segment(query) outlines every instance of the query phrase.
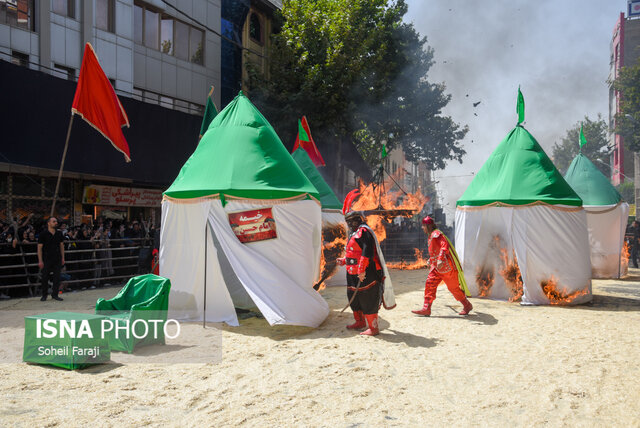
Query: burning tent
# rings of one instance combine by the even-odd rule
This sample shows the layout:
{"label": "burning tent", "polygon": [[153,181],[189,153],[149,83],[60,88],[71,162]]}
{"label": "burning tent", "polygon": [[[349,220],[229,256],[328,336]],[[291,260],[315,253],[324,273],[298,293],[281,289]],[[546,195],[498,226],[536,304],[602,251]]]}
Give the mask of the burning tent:
{"label": "burning tent", "polygon": [[321,212],[317,191],[289,154],[272,127],[250,101],[241,93],[213,120],[192,156],[186,162],[175,181],[164,194],[160,252],[160,274],[172,280],[169,309],[171,318],[217,322],[239,325],[234,307],[248,309],[257,307],[270,324],[286,324],[318,327],[329,314],[328,304],[312,287],[318,275],[321,233]]}
{"label": "burning tent", "polygon": [[609,181],[585,155],[579,153],[572,162],[564,178],[580,197],[583,201],[583,205],[586,213],[591,253],[592,274],[593,278],[618,278],[628,272],[628,255],[623,255],[624,237],[630,205],[623,201],[621,196]]}
{"label": "burning tent", "polygon": [[524,101],[519,97],[522,107],[519,123],[495,149],[456,204],[456,248],[462,262],[466,280],[472,295],[513,301],[521,299],[522,304],[580,304],[591,300],[591,275],[586,214],[580,198],[564,179],[532,135],[520,124],[524,119]]}
{"label": "burning tent", "polygon": [[320,278],[325,285],[346,285],[346,270],[344,266],[338,266],[335,260],[343,255],[347,236],[347,226],[342,213],[342,205],[330,187],[322,177],[307,152],[300,146],[292,153],[292,157],[318,192],[322,210],[322,234],[323,244],[320,274]]}

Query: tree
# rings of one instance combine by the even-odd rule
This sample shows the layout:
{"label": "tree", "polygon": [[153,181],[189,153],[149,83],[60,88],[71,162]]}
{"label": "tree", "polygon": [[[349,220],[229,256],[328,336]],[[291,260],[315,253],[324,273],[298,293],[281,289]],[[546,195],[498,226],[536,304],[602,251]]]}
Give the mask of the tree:
{"label": "tree", "polygon": [[615,117],[615,132],[623,137],[626,147],[634,152],[640,151],[640,59],[637,64],[631,67],[622,67],[617,78],[613,83],[613,88],[620,93],[620,101],[618,111]]}
{"label": "tree", "polygon": [[378,165],[383,141],[389,150],[400,144],[410,161],[424,161],[434,169],[443,168],[447,160],[460,160],[465,152],[459,144],[468,130],[440,113],[450,100],[443,84],[432,84],[426,78],[433,61],[433,51],[411,25],[401,21],[408,8],[403,0],[285,0],[283,4],[281,30],[273,38],[268,80],[263,77],[253,65],[248,66],[251,98],[265,114],[282,137],[292,141],[295,135],[297,118],[304,114],[309,119],[314,137],[323,152],[334,155],[333,164],[340,163],[340,145],[354,143],[370,166]]}
{"label": "tree", "polygon": [[[562,175],[566,173],[569,166],[579,151],[592,161],[597,168],[607,177],[611,177],[611,170],[609,164],[609,155],[607,154],[608,130],[607,124],[602,118],[600,113],[596,120],[592,120],[586,115],[583,121],[577,123],[567,131],[565,136],[561,139],[560,143],[555,142],[552,151],[553,162]],[[581,125],[587,142],[580,150],[579,141],[579,135]]]}

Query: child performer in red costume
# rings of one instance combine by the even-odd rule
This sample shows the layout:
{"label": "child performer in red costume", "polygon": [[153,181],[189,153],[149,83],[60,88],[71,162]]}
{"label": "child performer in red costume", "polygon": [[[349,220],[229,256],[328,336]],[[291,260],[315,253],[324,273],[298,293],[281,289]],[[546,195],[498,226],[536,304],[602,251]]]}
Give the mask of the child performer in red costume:
{"label": "child performer in red costume", "polygon": [[424,304],[423,308],[419,310],[412,310],[412,313],[424,316],[430,316],[431,312],[431,306],[436,297],[437,288],[440,282],[444,281],[447,287],[454,297],[463,304],[463,310],[458,314],[467,316],[473,307],[467,298],[470,294],[467,288],[462,269],[454,248],[448,239],[436,226],[434,220],[430,217],[425,217],[422,221],[422,228],[429,238],[428,239],[429,260],[427,265],[429,272],[425,285]]}

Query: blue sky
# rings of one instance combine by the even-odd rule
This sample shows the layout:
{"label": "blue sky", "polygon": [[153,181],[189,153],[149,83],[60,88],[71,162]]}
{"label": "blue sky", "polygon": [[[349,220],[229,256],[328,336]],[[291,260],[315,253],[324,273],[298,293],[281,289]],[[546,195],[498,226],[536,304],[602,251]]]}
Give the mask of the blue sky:
{"label": "blue sky", "polygon": [[[518,84],[524,94],[526,106],[526,126],[550,156],[553,144],[586,115],[595,120],[599,112],[608,120],[608,91],[607,80],[610,68],[610,42],[619,13],[626,10],[627,0],[407,0],[410,9],[404,20],[413,23],[417,31],[428,39],[428,44],[435,49],[435,62],[428,75],[431,82],[444,82],[453,99],[443,113],[451,116],[457,123],[469,125],[470,130],[463,143],[467,152],[462,165],[452,161],[445,170],[434,173],[448,217],[447,222],[452,223],[456,202],[473,177],[467,175],[477,171],[492,151],[516,124],[515,106]],[[479,101],[475,109],[472,104]]]}

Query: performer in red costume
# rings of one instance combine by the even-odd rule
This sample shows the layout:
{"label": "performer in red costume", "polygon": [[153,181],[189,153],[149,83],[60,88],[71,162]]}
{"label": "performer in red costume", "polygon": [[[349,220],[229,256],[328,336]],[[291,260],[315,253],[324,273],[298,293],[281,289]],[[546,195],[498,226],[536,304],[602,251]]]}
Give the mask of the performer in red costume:
{"label": "performer in red costume", "polygon": [[461,266],[454,248],[446,236],[437,228],[433,219],[427,216],[422,221],[422,228],[429,238],[428,239],[429,260],[427,265],[429,272],[425,285],[424,304],[423,308],[419,310],[412,310],[412,313],[424,316],[430,316],[431,312],[431,306],[436,297],[437,286],[443,281],[456,300],[460,301],[463,305],[463,310],[458,314],[467,316],[473,307],[467,297],[470,294],[466,286]]}
{"label": "performer in red costume", "polygon": [[369,328],[359,334],[373,336],[379,334],[378,321],[378,312],[382,302],[384,287],[384,280],[383,261],[379,258],[376,242],[372,231],[366,224],[364,217],[360,212],[352,211],[344,216],[351,233],[347,243],[345,257],[338,259],[338,263],[342,265],[346,264],[347,274],[347,295],[356,322],[346,327],[350,329],[364,329],[368,322]]}

